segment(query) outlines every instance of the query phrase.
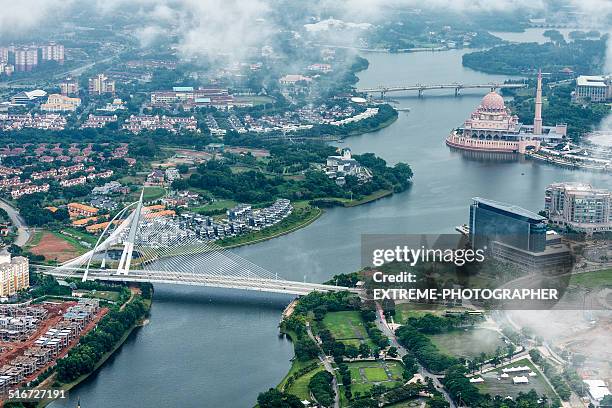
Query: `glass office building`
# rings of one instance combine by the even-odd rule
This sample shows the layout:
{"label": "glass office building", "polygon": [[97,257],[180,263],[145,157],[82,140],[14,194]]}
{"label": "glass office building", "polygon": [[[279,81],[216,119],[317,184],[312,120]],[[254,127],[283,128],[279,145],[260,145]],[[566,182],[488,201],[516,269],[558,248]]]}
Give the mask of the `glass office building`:
{"label": "glass office building", "polygon": [[469,235],[473,248],[492,248],[491,242],[498,242],[522,250],[536,253],[546,251],[546,219],[532,212],[516,206],[476,197],[470,207],[470,214]]}

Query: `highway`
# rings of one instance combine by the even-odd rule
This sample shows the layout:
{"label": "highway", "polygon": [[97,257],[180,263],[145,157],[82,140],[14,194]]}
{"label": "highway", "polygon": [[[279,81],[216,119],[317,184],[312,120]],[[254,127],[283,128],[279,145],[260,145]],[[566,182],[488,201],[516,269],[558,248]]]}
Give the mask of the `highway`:
{"label": "highway", "polygon": [[4,209],[7,213],[12,223],[17,229],[17,236],[14,242],[15,245],[22,247],[27,243],[30,237],[30,231],[23,218],[19,213],[18,210],[13,207],[8,203],[1,199],[0,200],[0,208]]}

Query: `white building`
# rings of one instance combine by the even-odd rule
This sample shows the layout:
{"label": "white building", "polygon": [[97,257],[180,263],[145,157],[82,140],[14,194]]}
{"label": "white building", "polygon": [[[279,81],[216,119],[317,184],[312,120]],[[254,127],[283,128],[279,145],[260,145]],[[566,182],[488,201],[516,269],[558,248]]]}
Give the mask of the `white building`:
{"label": "white building", "polygon": [[328,156],[326,163],[325,172],[328,177],[336,180],[337,184],[342,185],[344,184],[346,176],[355,176],[362,182],[367,182],[372,178],[372,174],[369,169],[360,165],[356,160],[352,158],[351,149],[345,148],[341,150],[341,155],[337,156]]}
{"label": "white building", "polygon": [[574,99],[578,101],[590,100],[592,102],[605,102],[608,100],[612,99],[612,76],[579,76],[576,80],[576,86],[574,95]]}
{"label": "white building", "polygon": [[589,394],[594,401],[599,402],[606,396],[611,394],[604,381],[602,380],[584,380],[584,383],[588,386]]}
{"label": "white building", "polygon": [[550,222],[556,225],[570,228],[575,231],[591,234],[595,232],[612,231],[611,207],[612,199],[612,193],[604,189],[595,189],[590,184],[574,182],[570,183],[554,183],[548,186],[545,195],[545,208]]}

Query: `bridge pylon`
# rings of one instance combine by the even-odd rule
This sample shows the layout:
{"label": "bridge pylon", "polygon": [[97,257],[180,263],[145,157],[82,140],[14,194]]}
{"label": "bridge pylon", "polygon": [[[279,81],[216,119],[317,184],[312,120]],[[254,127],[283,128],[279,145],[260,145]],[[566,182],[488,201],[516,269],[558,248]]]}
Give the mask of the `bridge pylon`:
{"label": "bridge pylon", "polygon": [[142,211],[144,189],[143,189],[136,207],[131,216],[131,220],[130,229],[126,240],[124,243],[124,247],[117,270],[117,275],[127,275],[129,272],[134,248],[134,244]]}

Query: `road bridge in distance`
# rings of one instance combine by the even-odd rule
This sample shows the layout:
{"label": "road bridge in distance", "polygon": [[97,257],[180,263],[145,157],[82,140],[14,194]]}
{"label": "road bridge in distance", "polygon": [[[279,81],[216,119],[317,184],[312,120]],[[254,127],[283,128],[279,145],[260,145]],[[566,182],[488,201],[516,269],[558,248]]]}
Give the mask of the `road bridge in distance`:
{"label": "road bridge in distance", "polygon": [[379,93],[382,100],[388,92],[398,92],[417,91],[420,98],[426,90],[453,89],[455,96],[460,95],[462,89],[487,89],[491,91],[494,91],[498,89],[514,89],[523,88],[527,86],[526,84],[487,83],[483,84],[472,84],[450,83],[448,84],[422,84],[393,86],[382,86],[358,89],[357,91],[361,93],[374,94]]}

